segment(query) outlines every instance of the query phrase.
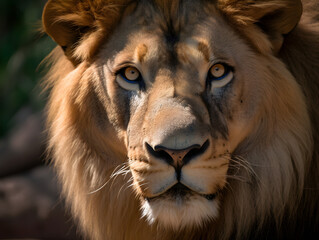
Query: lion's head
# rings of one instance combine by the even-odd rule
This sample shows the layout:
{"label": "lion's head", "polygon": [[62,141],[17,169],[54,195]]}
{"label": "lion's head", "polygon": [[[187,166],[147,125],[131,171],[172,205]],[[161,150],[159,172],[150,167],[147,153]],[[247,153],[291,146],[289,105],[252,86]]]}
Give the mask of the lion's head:
{"label": "lion's head", "polygon": [[[294,226],[298,208],[305,197],[304,189],[313,159],[313,124],[318,120],[316,115],[311,121],[312,108],[308,105],[315,100],[304,96],[311,90],[285,61],[285,36],[293,31],[299,22],[302,10],[301,2],[297,0],[246,1],[223,0],[215,1],[174,1],[156,0],[152,1],[64,0],[51,0],[46,5],[43,16],[44,29],[60,46],[55,51],[54,65],[49,75],[49,85],[52,89],[49,107],[50,148],[63,184],[65,194],[74,214],[93,239],[170,238],[178,236],[205,238],[211,237],[228,238],[233,234],[242,237],[253,229],[265,230],[265,226],[280,227],[286,217],[291,216],[286,226]],[[318,76],[317,68],[313,75]]]}

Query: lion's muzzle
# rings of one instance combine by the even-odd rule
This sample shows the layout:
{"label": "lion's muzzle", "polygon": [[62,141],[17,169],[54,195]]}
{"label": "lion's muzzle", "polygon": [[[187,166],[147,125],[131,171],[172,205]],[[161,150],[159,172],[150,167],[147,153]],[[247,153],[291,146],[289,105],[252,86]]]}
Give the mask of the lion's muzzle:
{"label": "lion's muzzle", "polygon": [[[130,166],[134,180],[135,189],[140,196],[147,199],[153,199],[159,196],[172,198],[175,193],[191,201],[192,197],[184,197],[196,195],[206,200],[214,198],[216,193],[224,186],[226,173],[228,168],[228,158],[224,157],[219,157],[225,153],[220,148],[220,140],[212,137],[210,133],[211,129],[209,121],[205,115],[207,111],[204,103],[201,100],[189,102],[181,97],[177,98],[160,98],[154,102],[148,103],[147,111],[142,114],[137,113],[137,116],[143,116],[143,118],[132,119],[133,124],[129,127],[130,133],[136,133],[143,129],[141,136],[129,135],[129,152]],[[179,194],[188,192],[190,194]],[[179,191],[181,187],[183,191]]]}

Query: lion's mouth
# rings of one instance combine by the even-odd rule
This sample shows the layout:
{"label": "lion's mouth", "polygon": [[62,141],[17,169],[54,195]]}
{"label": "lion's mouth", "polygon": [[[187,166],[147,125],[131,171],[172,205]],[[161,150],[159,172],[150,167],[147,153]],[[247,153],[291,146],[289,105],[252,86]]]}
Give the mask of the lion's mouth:
{"label": "lion's mouth", "polygon": [[205,198],[208,200],[212,201],[213,200],[217,197],[218,193],[219,192],[217,192],[213,194],[201,194],[194,191],[189,188],[183,184],[182,183],[178,183],[160,195],[159,196],[151,197],[144,198],[148,201],[157,200],[163,198],[167,199],[168,198],[174,200],[187,200],[191,197],[195,195],[204,197]]}

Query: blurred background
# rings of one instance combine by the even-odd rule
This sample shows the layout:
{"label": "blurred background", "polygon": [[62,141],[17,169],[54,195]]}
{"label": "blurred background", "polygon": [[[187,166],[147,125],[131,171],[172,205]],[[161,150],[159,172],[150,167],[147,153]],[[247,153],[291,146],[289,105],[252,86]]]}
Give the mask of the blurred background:
{"label": "blurred background", "polygon": [[39,64],[55,46],[54,42],[48,37],[40,32],[42,11],[46,0],[0,0],[0,7],[0,239],[80,239],[76,232],[73,221],[65,209],[63,201],[59,197],[60,188],[56,180],[55,174],[45,161],[45,153],[44,108],[46,100],[46,94],[40,94],[41,90],[40,82],[45,73],[45,68]]}

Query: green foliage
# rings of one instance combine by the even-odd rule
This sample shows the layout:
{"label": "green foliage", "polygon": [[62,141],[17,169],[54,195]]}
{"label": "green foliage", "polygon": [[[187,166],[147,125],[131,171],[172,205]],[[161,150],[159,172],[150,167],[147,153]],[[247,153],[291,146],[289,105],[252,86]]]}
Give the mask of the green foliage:
{"label": "green foliage", "polygon": [[53,41],[45,35],[40,33],[41,21],[41,15],[46,0],[1,0],[0,3],[0,136],[4,135],[11,126],[11,120],[14,115],[21,107],[30,106],[36,111],[42,109],[44,105],[39,93],[41,90],[38,84],[43,74],[38,68],[39,65],[48,53],[53,49],[54,45]]}

